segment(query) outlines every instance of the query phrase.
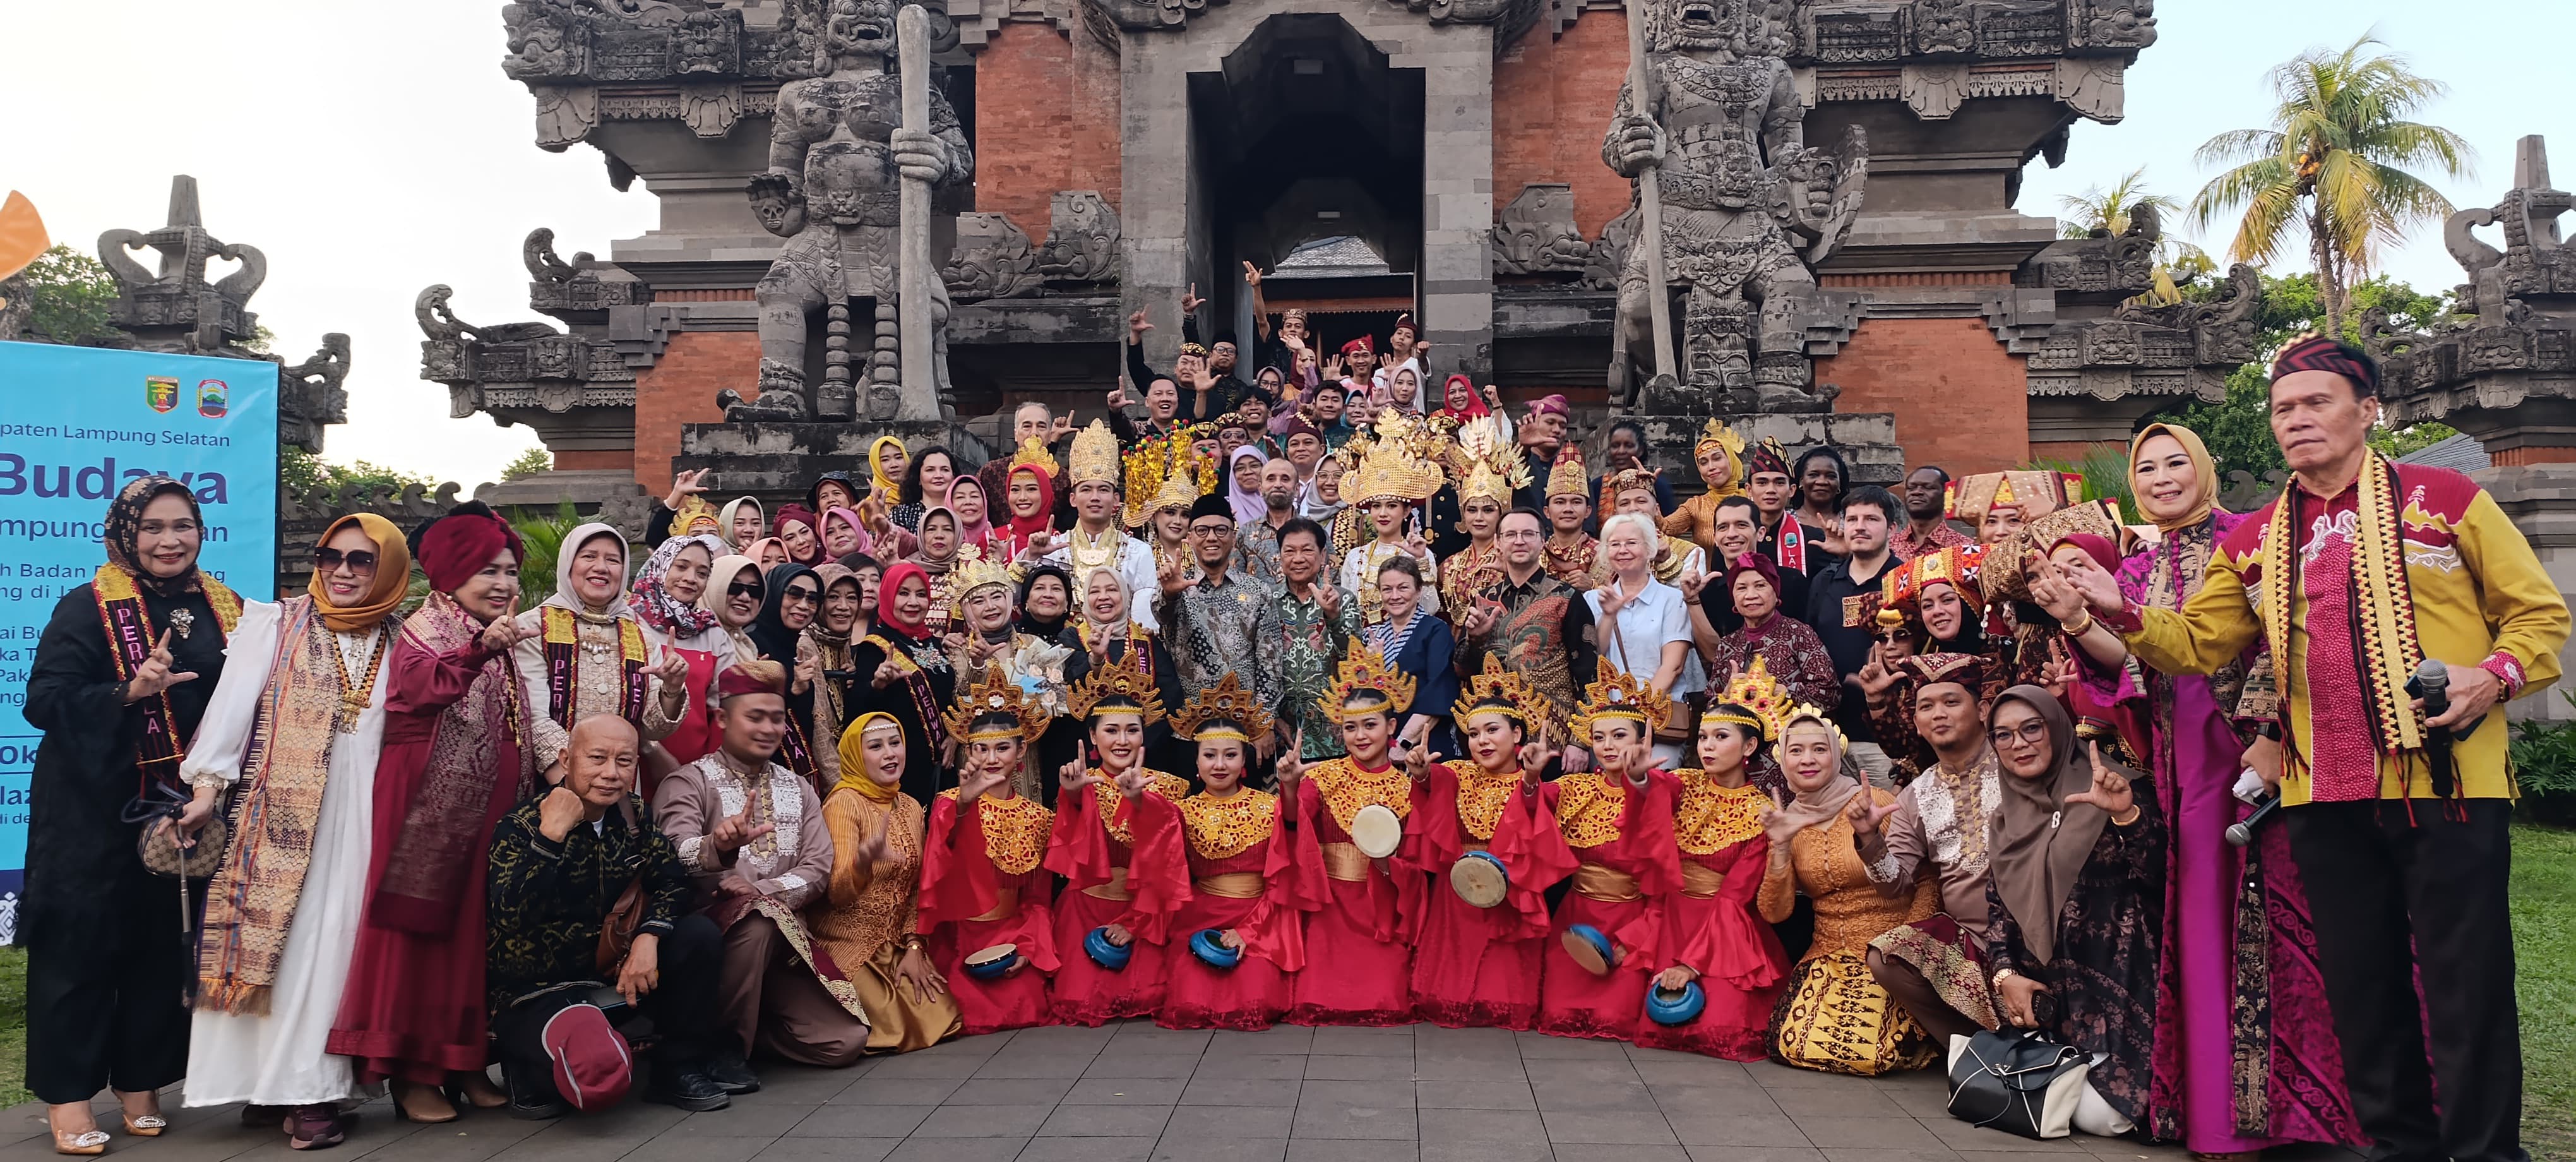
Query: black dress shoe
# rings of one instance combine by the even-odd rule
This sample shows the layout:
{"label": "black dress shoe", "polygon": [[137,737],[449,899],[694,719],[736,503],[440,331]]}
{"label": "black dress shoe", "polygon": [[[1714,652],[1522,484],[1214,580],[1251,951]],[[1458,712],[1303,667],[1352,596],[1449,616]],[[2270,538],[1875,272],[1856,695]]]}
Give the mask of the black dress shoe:
{"label": "black dress shoe", "polygon": [[704,1073],[728,1095],[741,1095],[757,1092],[760,1088],[760,1081],[743,1056],[733,1052],[718,1052],[704,1064]]}
{"label": "black dress shoe", "polygon": [[693,1064],[656,1064],[643,1100],[695,1112],[704,1112],[728,1108],[730,1097],[699,1065]]}
{"label": "black dress shoe", "polygon": [[504,1080],[509,1099],[507,1111],[511,1117],[524,1120],[551,1120],[566,1116],[570,1111],[569,1105],[561,1099],[548,1077],[530,1076],[530,1071],[504,1065]]}

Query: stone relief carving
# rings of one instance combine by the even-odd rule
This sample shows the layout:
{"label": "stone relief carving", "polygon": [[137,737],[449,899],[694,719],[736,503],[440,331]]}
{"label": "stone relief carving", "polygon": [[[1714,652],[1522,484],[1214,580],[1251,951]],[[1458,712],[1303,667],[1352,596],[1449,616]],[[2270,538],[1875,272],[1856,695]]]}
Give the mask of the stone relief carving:
{"label": "stone relief carving", "polygon": [[1041,282],[1038,258],[1026,234],[1004,214],[968,212],[957,216],[955,249],[940,273],[951,297],[959,301],[1021,296],[1036,292]]}
{"label": "stone relief carving", "polygon": [[1624,267],[1639,226],[1639,213],[1632,201],[1631,207],[1605,224],[1601,234],[1593,243],[1584,267],[1580,285],[1588,289],[1607,290],[1617,289],[1620,272]]}
{"label": "stone relief carving", "polygon": [[1049,233],[1037,258],[1037,272],[1049,282],[1070,283],[1117,282],[1123,228],[1118,213],[1097,190],[1056,191],[1051,200]]}
{"label": "stone relief carving", "polygon": [[532,278],[529,287],[532,308],[562,318],[576,313],[590,316],[589,321],[604,321],[604,312],[613,307],[649,303],[650,288],[612,264],[599,262],[589,252],[577,252],[569,263],[554,252],[554,231],[541,227],[531,231],[523,242],[523,262]]}
{"label": "stone relief carving", "polygon": [[323,448],[325,426],[346,423],[347,396],[343,385],[349,369],[350,339],[344,332],[323,335],[322,346],[306,361],[280,368],[280,440],[317,453]]}
{"label": "stone relief carving", "polygon": [[[110,323],[129,334],[140,349],[187,353],[221,354],[221,349],[251,338],[256,332],[256,317],[246,303],[267,278],[266,257],[256,247],[222,243],[202,225],[195,179],[184,175],[173,178],[168,224],[149,232],[115,228],[101,234],[96,251],[116,285],[118,297],[110,309]],[[207,283],[208,262],[218,259],[237,263],[239,268],[216,283]],[[148,270],[129,253],[143,248],[159,252],[158,272]]]}
{"label": "stone relief carving", "polygon": [[[930,129],[903,129],[894,47],[896,0],[795,0],[819,29],[830,70],[822,76],[788,82],[777,94],[768,171],[751,179],[747,192],[766,229],[790,240],[756,287],[762,354],[757,402],[729,406],[732,419],[856,419],[858,380],[869,384],[871,405],[901,382],[896,344],[888,342],[898,334],[898,171],[925,170],[934,188],[971,177],[974,157],[957,116],[937,85],[930,86]],[[943,399],[948,393],[944,324],[949,308],[945,286],[932,279],[930,303],[917,305],[933,317],[936,381]],[[826,317],[824,382],[807,394],[808,313],[820,309]],[[957,43],[955,30],[938,8],[924,6],[932,18],[934,52]],[[873,301],[873,336],[855,336],[852,303]]]}
{"label": "stone relief carving", "polygon": [[[2432,321],[2423,331],[2403,330],[2381,308],[2363,313],[2364,345],[2380,360],[2392,424],[2446,419],[2493,448],[2518,437],[2513,412],[2535,398],[2559,406],[2576,397],[2576,256],[2565,244],[2558,220],[2576,207],[2576,195],[2551,187],[2544,140],[2535,134],[2518,141],[2514,185],[2496,205],[2455,211],[2446,222],[2445,243],[2468,277],[2455,294],[2466,313]],[[2475,236],[2474,229],[2496,226],[2504,244],[2501,249]]]}
{"label": "stone relief carving", "polygon": [[[1655,97],[1641,107],[1625,85],[1601,152],[1605,165],[1630,178],[1653,165],[1661,183],[1663,259],[1668,282],[1684,291],[1676,325],[1683,385],[1702,400],[1747,390],[1765,411],[1819,408],[1800,319],[1818,290],[1811,266],[1839,245],[1857,211],[1867,166],[1866,139],[1852,127],[1834,152],[1809,148],[1803,139],[1803,110],[1779,47],[1790,39],[1774,22],[1775,7],[1750,0],[1647,0],[1644,7],[1647,76]],[[1629,248],[1620,275],[1612,373],[1614,402],[1630,401],[1652,360],[1647,247]]]}
{"label": "stone relief carving", "polygon": [[1592,257],[1592,246],[1585,241],[1575,222],[1572,188],[1564,183],[1529,183],[1501,211],[1492,233],[1495,274],[1527,275],[1547,273],[1582,272]]}
{"label": "stone relief carving", "polygon": [[[453,418],[463,418],[503,403],[522,404],[523,400],[498,398],[513,389],[534,390],[547,410],[561,413],[575,406],[631,405],[633,373],[609,338],[569,333],[544,322],[522,322],[482,328],[457,317],[450,306],[453,290],[444,284],[426,287],[415,300],[415,317],[423,332],[421,378],[449,386]],[[598,399],[590,389],[599,383],[616,386],[612,398]]]}

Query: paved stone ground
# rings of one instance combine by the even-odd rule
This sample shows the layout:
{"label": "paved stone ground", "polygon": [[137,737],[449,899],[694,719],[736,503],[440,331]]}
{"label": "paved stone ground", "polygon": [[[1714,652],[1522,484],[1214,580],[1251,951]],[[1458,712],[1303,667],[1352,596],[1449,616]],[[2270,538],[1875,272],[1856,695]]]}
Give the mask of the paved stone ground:
{"label": "paved stone ground", "polygon": [[[1942,1081],[1930,1070],[1881,1080],[1849,1078],[1632,1047],[1495,1030],[1279,1028],[1260,1033],[1178,1032],[1132,1022],[1098,1029],[1046,1028],[971,1038],[834,1072],[761,1062],[764,1089],[721,1112],[690,1114],[634,1100],[610,1115],[529,1123],[479,1111],[444,1127],[397,1122],[385,1100],[368,1103],[348,1143],[321,1158],[383,1162],[1339,1162],[2182,1162],[2182,1151],[2082,1136],[2041,1143],[1967,1126],[1944,1115]],[[110,1156],[153,1162],[285,1158],[285,1138],[272,1127],[241,1128],[235,1107],[173,1111],[174,1129],[157,1140],[115,1137]],[[0,1162],[54,1159],[38,1105],[0,1116]]]}

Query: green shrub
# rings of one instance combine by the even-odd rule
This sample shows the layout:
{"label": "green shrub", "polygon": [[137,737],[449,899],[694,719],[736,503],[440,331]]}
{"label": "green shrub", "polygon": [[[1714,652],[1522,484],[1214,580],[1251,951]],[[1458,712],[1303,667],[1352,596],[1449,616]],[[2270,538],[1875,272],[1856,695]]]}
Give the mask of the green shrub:
{"label": "green shrub", "polygon": [[[2509,762],[2520,787],[2523,812],[2535,820],[2562,825],[2576,824],[2576,721],[2528,721],[2516,725],[2509,745]],[[2576,707],[2576,692],[2562,690],[2559,697]]]}

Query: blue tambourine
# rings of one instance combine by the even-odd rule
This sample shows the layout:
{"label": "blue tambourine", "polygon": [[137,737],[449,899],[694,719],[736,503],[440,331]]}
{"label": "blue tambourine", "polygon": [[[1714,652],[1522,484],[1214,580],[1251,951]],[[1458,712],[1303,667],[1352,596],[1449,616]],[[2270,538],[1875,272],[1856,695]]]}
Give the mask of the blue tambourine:
{"label": "blue tambourine", "polygon": [[963,969],[969,977],[980,980],[994,980],[1009,974],[1019,965],[1020,958],[1015,944],[998,944],[967,954],[963,959]]}
{"label": "blue tambourine", "polygon": [[1243,949],[1226,946],[1220,938],[1221,932],[1215,929],[1204,929],[1194,934],[1189,941],[1190,950],[1197,959],[1211,967],[1222,970],[1230,970],[1238,966],[1243,956]]}
{"label": "blue tambourine", "polygon": [[1127,966],[1133,955],[1132,943],[1127,946],[1116,945],[1108,938],[1105,927],[1091,929],[1084,938],[1084,948],[1089,957],[1102,968],[1111,971],[1121,971]]}
{"label": "blue tambourine", "polygon": [[1607,976],[1619,963],[1620,953],[1608,936],[1596,927],[1584,924],[1572,924],[1561,938],[1561,945],[1569,957],[1582,968],[1596,976]]}
{"label": "blue tambourine", "polygon": [[1668,1027],[1684,1025],[1696,1020],[1706,1008],[1705,992],[1697,980],[1692,980],[1676,991],[1667,991],[1650,982],[1644,1002],[1644,1013],[1657,1024]]}

